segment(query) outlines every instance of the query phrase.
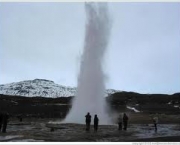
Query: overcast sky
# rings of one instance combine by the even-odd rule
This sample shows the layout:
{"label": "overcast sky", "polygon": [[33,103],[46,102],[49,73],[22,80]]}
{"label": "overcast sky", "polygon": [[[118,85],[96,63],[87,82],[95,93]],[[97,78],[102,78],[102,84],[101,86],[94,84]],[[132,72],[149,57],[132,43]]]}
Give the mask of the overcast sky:
{"label": "overcast sky", "polygon": [[[80,60],[84,45],[85,27],[85,12],[84,3],[0,3],[0,84],[29,80],[37,78],[52,80],[58,84],[70,86],[76,86]],[[103,63],[106,76],[106,87],[126,91],[135,91],[141,93],[170,93],[180,92],[180,3],[108,3],[112,22],[112,29],[107,52]]]}

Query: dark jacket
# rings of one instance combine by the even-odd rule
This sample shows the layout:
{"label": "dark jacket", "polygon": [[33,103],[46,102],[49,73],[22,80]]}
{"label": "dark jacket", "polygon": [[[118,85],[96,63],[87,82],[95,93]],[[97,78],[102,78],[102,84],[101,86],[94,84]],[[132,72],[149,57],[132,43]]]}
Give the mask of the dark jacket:
{"label": "dark jacket", "polygon": [[125,113],[123,116],[123,122],[127,122],[129,118],[128,117]]}
{"label": "dark jacket", "polygon": [[84,117],[86,117],[86,123],[90,123],[91,121],[91,115],[88,114]]}
{"label": "dark jacket", "polygon": [[98,125],[99,120],[98,117],[94,117],[94,124]]}
{"label": "dark jacket", "polygon": [[4,121],[3,120],[3,115],[4,114],[0,113],[0,122]]}

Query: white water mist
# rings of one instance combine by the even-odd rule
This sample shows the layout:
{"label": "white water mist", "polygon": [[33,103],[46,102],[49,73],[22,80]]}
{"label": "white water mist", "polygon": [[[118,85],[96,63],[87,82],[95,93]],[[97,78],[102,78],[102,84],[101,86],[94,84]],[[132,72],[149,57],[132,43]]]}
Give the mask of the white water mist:
{"label": "white water mist", "polygon": [[85,6],[87,20],[86,25],[86,31],[84,49],[83,54],[81,59],[80,72],[78,79],[78,83],[77,92],[76,96],[73,101],[72,107],[70,111],[65,120],[66,123],[85,123],[85,116],[89,111],[93,119],[95,114],[97,114],[99,118],[99,124],[109,124],[109,118],[106,111],[107,106],[105,102],[105,76],[103,72],[102,62],[104,57],[106,48],[107,48],[110,30],[110,22],[108,12],[108,8],[106,3],[86,3]]}

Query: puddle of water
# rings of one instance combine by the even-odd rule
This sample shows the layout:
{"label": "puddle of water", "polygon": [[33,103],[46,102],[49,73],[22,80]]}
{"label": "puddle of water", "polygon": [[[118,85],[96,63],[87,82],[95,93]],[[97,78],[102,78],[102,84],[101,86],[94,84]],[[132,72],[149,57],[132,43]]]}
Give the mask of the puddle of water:
{"label": "puddle of water", "polygon": [[176,136],[180,135],[180,130],[174,130],[174,127],[175,129],[177,125],[167,124],[160,124],[159,123],[157,132],[154,131],[154,127],[145,127],[143,126],[142,128],[142,125],[139,125],[138,128],[134,129],[138,131],[138,133],[134,135],[137,136],[139,138],[146,138],[159,137],[172,136]]}
{"label": "puddle of water", "polygon": [[6,136],[0,136],[0,141],[4,141],[13,139],[16,138],[20,138],[24,136],[20,135],[8,135]]}
{"label": "puddle of water", "polygon": [[44,140],[40,140],[30,139],[22,139],[20,140],[11,140],[11,142],[44,142]]}

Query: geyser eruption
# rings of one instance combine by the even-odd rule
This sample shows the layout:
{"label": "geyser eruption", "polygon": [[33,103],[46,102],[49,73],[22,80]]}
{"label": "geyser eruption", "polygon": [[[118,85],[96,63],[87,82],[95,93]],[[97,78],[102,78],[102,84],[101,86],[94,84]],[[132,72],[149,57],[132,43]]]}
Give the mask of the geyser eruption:
{"label": "geyser eruption", "polygon": [[108,13],[108,8],[106,3],[86,3],[85,6],[86,14],[87,16],[85,41],[83,54],[81,59],[80,72],[78,79],[78,83],[77,92],[76,96],[73,101],[72,107],[70,111],[65,120],[66,123],[85,123],[85,116],[89,111],[93,119],[95,114],[97,114],[100,120],[99,124],[105,124],[109,123],[109,118],[106,111],[107,106],[105,102],[105,83],[103,70],[102,65],[103,58],[108,42],[110,30],[110,23]]}

